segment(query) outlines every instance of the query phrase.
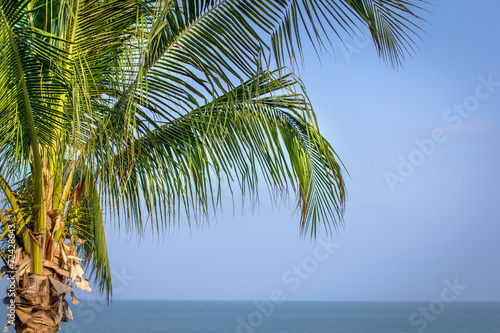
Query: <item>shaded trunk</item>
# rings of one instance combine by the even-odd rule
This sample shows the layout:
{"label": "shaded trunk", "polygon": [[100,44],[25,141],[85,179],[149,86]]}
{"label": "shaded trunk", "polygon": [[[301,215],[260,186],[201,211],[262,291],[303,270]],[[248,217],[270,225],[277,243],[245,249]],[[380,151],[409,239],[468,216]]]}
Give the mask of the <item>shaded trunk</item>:
{"label": "shaded trunk", "polygon": [[31,333],[50,333],[57,332],[60,328],[60,323],[73,319],[71,311],[65,297],[70,292],[73,304],[78,304],[79,300],[73,295],[72,282],[80,289],[91,291],[88,280],[83,277],[84,272],[80,265],[75,247],[64,243],[53,242],[52,254],[53,260],[43,260],[43,270],[41,275],[31,273],[31,256],[20,247],[15,252],[15,271],[8,271],[7,267],[2,268],[2,276],[8,272],[11,283],[7,291],[7,296],[3,303],[8,304],[9,314],[13,313],[10,308],[14,308],[14,312],[6,323],[6,330],[11,325],[15,326],[16,332]]}
{"label": "shaded trunk", "polygon": [[71,311],[64,297],[67,292],[71,292],[72,288],[68,285],[61,282],[50,276],[43,276],[30,273],[20,280],[20,284],[15,297],[15,328],[17,332],[32,333],[51,333],[59,331],[59,325],[62,321],[66,321],[72,319]]}

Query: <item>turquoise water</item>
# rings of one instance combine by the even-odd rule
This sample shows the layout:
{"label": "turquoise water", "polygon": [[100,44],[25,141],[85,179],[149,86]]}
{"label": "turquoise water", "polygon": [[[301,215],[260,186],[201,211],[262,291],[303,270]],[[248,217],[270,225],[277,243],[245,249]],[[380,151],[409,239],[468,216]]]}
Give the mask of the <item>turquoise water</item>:
{"label": "turquoise water", "polygon": [[72,306],[75,321],[63,324],[63,332],[72,333],[146,332],[197,333],[322,333],[330,332],[341,333],[475,333],[500,333],[500,303],[462,303],[440,304],[405,302],[288,302],[277,304],[269,302],[197,301],[114,301],[109,308],[98,302],[83,302],[79,306]]}

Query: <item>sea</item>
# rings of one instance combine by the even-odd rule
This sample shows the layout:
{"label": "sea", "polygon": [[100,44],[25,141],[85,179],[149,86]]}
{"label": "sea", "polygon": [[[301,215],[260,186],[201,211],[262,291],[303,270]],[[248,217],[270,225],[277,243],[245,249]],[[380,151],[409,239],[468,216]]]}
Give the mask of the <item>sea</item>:
{"label": "sea", "polygon": [[152,332],[181,333],[343,333],[500,333],[500,302],[485,303],[467,302],[445,303],[441,301],[427,302],[304,302],[238,301],[127,301],[117,300],[107,307],[104,302],[94,301],[83,301],[78,305],[72,305],[74,320],[62,324],[62,333],[104,333],[119,332],[123,333]]}

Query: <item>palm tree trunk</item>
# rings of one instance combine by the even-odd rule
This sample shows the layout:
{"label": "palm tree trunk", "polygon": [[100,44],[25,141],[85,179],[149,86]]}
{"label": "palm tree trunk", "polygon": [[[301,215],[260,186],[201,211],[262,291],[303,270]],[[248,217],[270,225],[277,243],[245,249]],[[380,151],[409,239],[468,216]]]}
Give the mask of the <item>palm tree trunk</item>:
{"label": "palm tree trunk", "polygon": [[[40,275],[31,272],[31,256],[21,248],[17,249],[15,255],[15,292],[13,301],[15,308],[15,326],[16,332],[31,333],[53,333],[59,331],[60,323],[73,319],[71,311],[65,297],[67,293],[71,293],[71,299],[74,305],[80,302],[73,294],[72,281],[80,289],[91,291],[88,280],[83,277],[83,270],[80,265],[75,247],[67,244],[53,242],[53,260],[43,260],[42,274]],[[13,302],[7,298],[3,301],[9,303]],[[13,322],[7,321],[6,328]]]}
{"label": "palm tree trunk", "polygon": [[49,276],[44,276],[31,273],[21,280],[15,296],[15,311],[16,317],[15,324],[16,332],[31,333],[53,333],[59,331],[59,325],[62,321],[66,321],[72,319],[71,311],[64,297],[67,292],[71,292],[71,287]]}

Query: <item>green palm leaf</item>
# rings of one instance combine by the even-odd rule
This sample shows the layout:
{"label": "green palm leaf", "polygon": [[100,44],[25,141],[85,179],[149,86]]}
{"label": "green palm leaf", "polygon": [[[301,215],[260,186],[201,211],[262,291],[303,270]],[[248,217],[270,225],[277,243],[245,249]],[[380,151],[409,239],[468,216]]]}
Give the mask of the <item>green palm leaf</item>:
{"label": "green palm leaf", "polygon": [[112,211],[116,212],[122,207],[126,207],[124,220],[139,231],[143,231],[142,204],[150,212],[156,212],[152,217],[154,225],[160,230],[174,220],[174,214],[181,212],[196,219],[199,212],[207,219],[219,203],[221,182],[231,185],[236,180],[240,191],[256,194],[258,187],[258,169],[273,194],[284,193],[295,189],[299,204],[303,228],[315,235],[318,223],[322,222],[328,231],[338,226],[336,221],[341,222],[345,197],[344,184],[341,172],[342,167],[333,149],[317,130],[312,111],[303,91],[303,87],[296,77],[290,74],[282,76],[276,71],[258,73],[248,81],[202,107],[146,133],[117,154],[110,154],[111,150],[101,153],[100,160],[112,155],[110,162],[99,173],[99,178],[105,192],[114,194],[108,204]]}

